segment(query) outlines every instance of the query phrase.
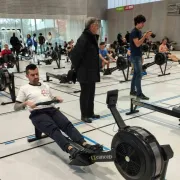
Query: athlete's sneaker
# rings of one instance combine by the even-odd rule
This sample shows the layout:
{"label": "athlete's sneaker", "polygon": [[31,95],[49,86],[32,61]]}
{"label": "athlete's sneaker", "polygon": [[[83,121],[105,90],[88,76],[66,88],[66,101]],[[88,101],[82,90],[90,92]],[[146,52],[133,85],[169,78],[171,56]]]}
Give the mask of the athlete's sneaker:
{"label": "athlete's sneaker", "polygon": [[99,144],[94,145],[86,144],[84,147],[86,152],[87,149],[87,152],[92,153],[90,152],[95,153],[99,153],[103,151],[103,146]]}

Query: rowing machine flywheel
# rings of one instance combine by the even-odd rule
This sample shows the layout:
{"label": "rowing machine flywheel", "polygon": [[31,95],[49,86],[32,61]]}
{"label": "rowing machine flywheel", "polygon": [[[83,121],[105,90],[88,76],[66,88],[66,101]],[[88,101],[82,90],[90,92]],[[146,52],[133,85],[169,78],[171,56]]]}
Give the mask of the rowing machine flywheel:
{"label": "rowing machine flywheel", "polygon": [[163,162],[163,158],[161,152],[161,148],[159,144],[156,139],[151,133],[144,129],[139,127],[128,127],[126,128],[118,131],[118,132],[114,137],[112,143],[112,149],[114,149],[116,154],[116,158],[114,162],[116,167],[122,176],[127,180],[149,180],[154,179],[159,176],[162,170],[164,165]]}

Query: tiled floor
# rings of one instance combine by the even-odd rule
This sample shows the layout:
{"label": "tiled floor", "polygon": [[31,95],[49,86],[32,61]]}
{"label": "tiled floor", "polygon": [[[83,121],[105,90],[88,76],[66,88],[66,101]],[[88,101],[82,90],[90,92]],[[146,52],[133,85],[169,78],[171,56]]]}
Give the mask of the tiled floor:
{"label": "tiled floor", "polygon": [[[34,128],[29,119],[29,113],[27,110],[19,112],[13,112],[13,104],[0,107],[0,179],[3,180],[63,180],[79,180],[83,179],[88,180],[119,180],[123,179],[116,169],[113,163],[98,163],[88,167],[75,167],[68,164],[69,160],[68,155],[60,150],[60,148],[49,138],[29,144],[26,138],[34,134]],[[64,103],[58,105],[63,113],[67,116],[81,133],[85,136],[109,148],[111,147],[111,140],[118,129],[112,116],[106,104],[106,95],[107,91],[117,89],[119,90],[118,109],[127,125],[144,127],[157,137],[160,144],[170,144],[174,152],[174,156],[169,165],[166,179],[171,180],[176,180],[180,179],[180,175],[178,174],[176,169],[180,166],[180,143],[179,119],[143,108],[140,108],[140,112],[134,115],[128,116],[124,113],[128,112],[130,105],[130,98],[129,94],[130,82],[120,83],[118,82],[124,78],[122,72],[116,71],[110,76],[103,76],[101,73],[101,82],[97,84],[96,88],[95,105],[95,112],[101,115],[101,119],[95,121],[91,124],[80,123],[79,93],[73,92],[80,89],[79,84],[59,84],[58,80],[48,83],[50,86],[54,95],[62,96]],[[162,77],[157,76],[160,72],[159,67],[155,65],[147,69],[148,75],[143,77],[142,85],[143,91],[146,95],[150,97],[150,102],[170,109],[174,106],[180,104],[180,68],[178,64],[169,62],[167,72],[171,72],[171,75]],[[66,69],[53,70],[55,63],[49,66],[43,65],[39,67],[41,80],[45,80],[45,73],[49,72],[57,74],[65,74],[71,65],[62,60],[62,65],[66,66]],[[15,74],[16,94],[20,86],[28,82],[24,73],[19,74]],[[9,94],[5,92],[0,92],[0,102],[8,101]],[[21,62],[21,71],[29,63],[27,62]],[[180,52],[175,52],[176,54],[180,56]],[[146,60],[147,63],[154,59]]]}

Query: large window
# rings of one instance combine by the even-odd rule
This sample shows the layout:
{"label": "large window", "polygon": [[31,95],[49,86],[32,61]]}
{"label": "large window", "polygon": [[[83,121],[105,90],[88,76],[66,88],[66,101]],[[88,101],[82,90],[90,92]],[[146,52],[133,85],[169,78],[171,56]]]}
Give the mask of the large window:
{"label": "large window", "polygon": [[26,43],[27,38],[27,34],[30,34],[31,36],[36,32],[35,25],[35,20],[33,19],[21,19],[22,27],[22,39],[20,36],[20,40],[21,38],[23,42]]}
{"label": "large window", "polygon": [[6,43],[10,44],[8,43],[10,43],[10,39],[13,33],[16,33],[19,37],[21,33],[21,23],[20,19],[0,19],[0,45],[2,45],[2,46]]}
{"label": "large window", "polygon": [[146,3],[158,1],[162,1],[160,0],[108,0],[108,9],[114,8],[122,6],[131,5],[141,4]]}
{"label": "large window", "polygon": [[10,39],[12,36],[15,31],[15,33],[19,40],[26,44],[27,36],[27,34],[30,34],[32,38],[35,32],[38,38],[40,32],[41,33],[42,33],[46,40],[49,32],[51,32],[52,36],[52,42],[54,46],[55,42],[58,42],[56,43],[63,45],[65,41],[69,42],[72,38],[75,42],[77,40],[84,29],[85,16],[76,16],[78,17],[72,16],[65,16],[67,17],[63,17],[63,19],[6,19],[0,18],[0,46],[2,46],[6,43],[10,44]]}

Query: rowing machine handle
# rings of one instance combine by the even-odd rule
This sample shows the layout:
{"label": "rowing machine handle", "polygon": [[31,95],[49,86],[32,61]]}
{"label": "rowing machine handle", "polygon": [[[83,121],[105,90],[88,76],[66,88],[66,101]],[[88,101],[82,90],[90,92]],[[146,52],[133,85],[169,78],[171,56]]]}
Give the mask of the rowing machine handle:
{"label": "rowing machine handle", "polygon": [[49,101],[37,103],[36,102],[36,106],[45,105],[50,105],[54,103],[56,104],[61,102],[58,100],[51,100],[53,101]]}

